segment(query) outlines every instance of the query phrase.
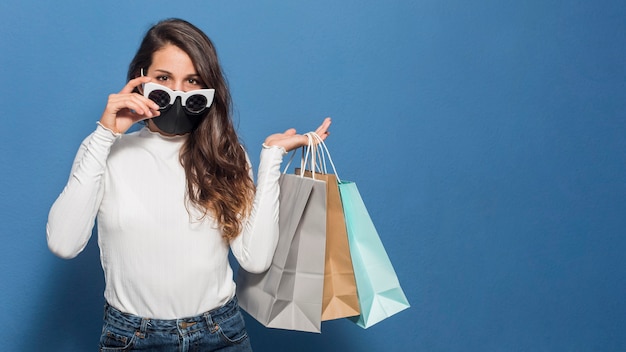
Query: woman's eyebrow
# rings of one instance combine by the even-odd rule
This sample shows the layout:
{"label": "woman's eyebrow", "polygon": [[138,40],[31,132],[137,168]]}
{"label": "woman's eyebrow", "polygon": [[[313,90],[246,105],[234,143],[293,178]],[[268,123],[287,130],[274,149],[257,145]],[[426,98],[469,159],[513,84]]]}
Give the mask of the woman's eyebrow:
{"label": "woman's eyebrow", "polygon": [[[173,76],[173,75],[171,72],[164,69],[155,69],[156,72],[159,73],[168,75]],[[190,78],[199,79],[200,77],[201,76],[197,73],[192,73],[185,76],[187,79]]]}
{"label": "woman's eyebrow", "polygon": [[155,71],[166,74],[171,75],[171,72],[168,71],[163,69],[155,69]]}

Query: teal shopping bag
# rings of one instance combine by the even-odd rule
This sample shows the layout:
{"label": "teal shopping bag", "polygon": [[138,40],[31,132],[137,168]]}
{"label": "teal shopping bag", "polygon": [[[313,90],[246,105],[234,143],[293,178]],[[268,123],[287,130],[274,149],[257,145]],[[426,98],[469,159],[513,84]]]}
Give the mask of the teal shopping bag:
{"label": "teal shopping bag", "polygon": [[407,299],[401,287],[395,271],[358,190],[354,182],[340,180],[339,189],[343,207],[350,249],[354,269],[360,308],[360,316],[347,318],[363,328],[367,328],[401,311],[410,307]]}

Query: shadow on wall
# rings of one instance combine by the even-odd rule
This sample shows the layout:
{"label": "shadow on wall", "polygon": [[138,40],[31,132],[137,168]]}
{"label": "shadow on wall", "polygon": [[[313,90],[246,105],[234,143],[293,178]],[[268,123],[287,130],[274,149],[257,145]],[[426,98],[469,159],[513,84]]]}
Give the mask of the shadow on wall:
{"label": "shadow on wall", "polygon": [[[97,235],[95,232],[85,250],[77,257],[71,260],[53,259],[49,275],[49,286],[41,296],[43,301],[36,303],[38,318],[34,329],[27,329],[24,336],[20,336],[20,351],[56,351],[71,352],[96,351],[102,327],[104,280],[99,257],[99,249],[97,243]],[[345,319],[322,323],[322,334],[318,334],[265,328],[248,315],[244,314],[255,352],[271,351],[276,352],[296,350],[300,352],[329,351],[356,352],[359,348],[349,341],[350,329],[361,329]]]}

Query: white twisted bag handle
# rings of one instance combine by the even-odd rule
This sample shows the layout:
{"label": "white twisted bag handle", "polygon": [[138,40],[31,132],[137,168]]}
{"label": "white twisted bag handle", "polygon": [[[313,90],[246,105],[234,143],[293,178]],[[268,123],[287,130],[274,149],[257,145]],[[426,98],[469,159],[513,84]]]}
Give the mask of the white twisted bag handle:
{"label": "white twisted bag handle", "polygon": [[[308,144],[301,148],[297,148],[302,150],[300,165],[300,170],[306,170],[307,164],[311,167],[312,176],[315,180],[315,174],[316,170],[318,170],[316,161],[317,155],[317,151],[314,145],[314,141],[312,136],[308,134],[304,134],[308,140]],[[289,167],[294,158],[297,151],[297,149],[292,152],[290,157],[283,171],[283,174],[286,174]],[[300,176],[304,178],[304,172],[301,172]]]}
{"label": "white twisted bag handle", "polygon": [[[338,174],[330,153],[323,139],[315,132],[309,132],[305,134],[309,138],[315,142],[313,147],[309,142],[309,148],[313,148],[316,152],[312,153],[314,159],[316,154],[320,162],[320,166],[318,170],[323,173],[328,173],[326,162],[326,155],[336,177],[338,182],[340,182],[340,178]],[[317,160],[315,160],[314,164],[317,168]],[[313,159],[312,161],[312,166],[313,166]],[[312,171],[314,168],[312,167]]]}

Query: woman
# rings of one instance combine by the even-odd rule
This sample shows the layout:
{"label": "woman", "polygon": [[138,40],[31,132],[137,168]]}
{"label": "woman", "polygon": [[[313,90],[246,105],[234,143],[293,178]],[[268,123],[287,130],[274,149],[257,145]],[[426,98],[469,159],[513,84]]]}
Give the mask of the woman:
{"label": "woman", "polygon": [[[50,211],[47,227],[48,246],[59,257],[72,258],[82,251],[89,240],[96,216],[98,220],[98,239],[106,284],[104,325],[100,345],[101,350],[148,350],[251,351],[250,344],[236,299],[233,273],[228,260],[229,249],[241,266],[251,272],[261,272],[269,268],[278,238],[278,204],[280,165],[284,154],[307,143],[307,138],[292,129],[267,137],[262,148],[256,188],[252,180],[251,166],[232,125],[230,95],[212,43],[204,33],[187,21],[173,19],[160,22],[148,31],[129,67],[127,84],[119,93],[111,95],[96,129],[82,144],[77,154],[68,183]],[[327,117],[316,132],[323,138],[327,137],[330,121]],[[137,132],[124,134],[130,126],[142,120],[145,126]]]}

